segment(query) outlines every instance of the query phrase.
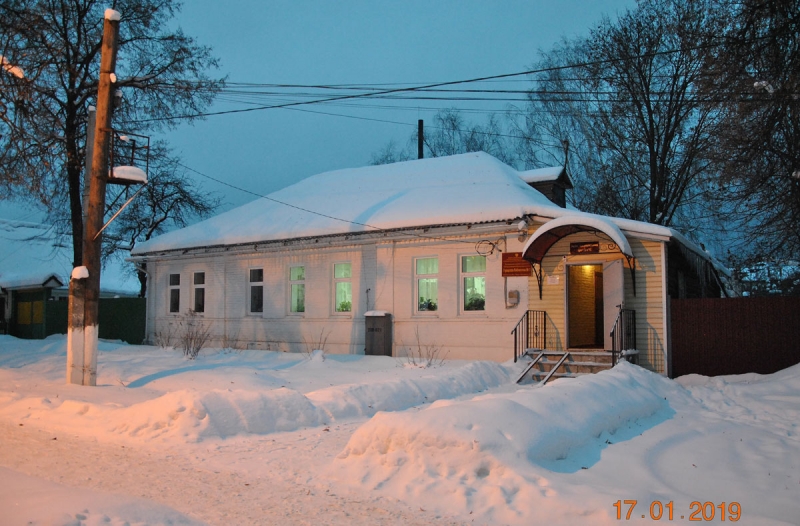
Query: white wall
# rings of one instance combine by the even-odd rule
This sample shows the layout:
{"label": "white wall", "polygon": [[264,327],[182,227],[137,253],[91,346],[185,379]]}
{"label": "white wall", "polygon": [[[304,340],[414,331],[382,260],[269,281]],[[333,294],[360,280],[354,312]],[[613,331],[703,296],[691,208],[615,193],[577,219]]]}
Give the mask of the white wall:
{"label": "white wall", "polygon": [[[465,229],[467,236],[451,237],[449,241],[414,238],[402,241],[381,240],[359,245],[319,246],[308,244],[267,251],[252,251],[236,254],[225,252],[210,255],[163,258],[148,261],[148,338],[153,342],[157,335],[171,334],[176,341],[187,310],[193,306],[192,276],[195,271],[205,272],[205,309],[201,320],[210,327],[213,340],[209,345],[300,352],[324,345],[326,352],[357,354],[364,353],[365,311],[382,310],[392,313],[394,324],[394,356],[401,356],[418,349],[417,333],[422,349],[439,348],[439,355],[449,358],[505,361],[513,357],[513,342],[510,333],[528,303],[527,277],[503,278],[501,274],[501,253],[497,251],[487,257],[486,282],[486,305],[484,311],[463,311],[460,256],[476,254],[476,242],[485,239],[497,242],[500,250],[520,252],[522,247],[514,232],[503,238],[502,230],[472,234]],[[439,309],[434,312],[417,312],[414,267],[414,258],[427,256],[439,258]],[[334,307],[333,264],[350,261],[353,304],[352,313],[336,313]],[[289,313],[289,267],[298,265],[305,266],[306,311],[301,314]],[[264,268],[264,313],[250,314],[247,308],[249,268]],[[168,314],[169,274],[181,273],[181,315]],[[520,302],[515,308],[506,308],[505,289],[520,291]]]}

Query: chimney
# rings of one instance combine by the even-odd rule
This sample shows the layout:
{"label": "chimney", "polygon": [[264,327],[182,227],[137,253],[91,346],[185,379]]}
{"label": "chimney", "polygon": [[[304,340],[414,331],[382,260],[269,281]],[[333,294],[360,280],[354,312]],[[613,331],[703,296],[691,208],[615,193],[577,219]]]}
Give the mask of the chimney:
{"label": "chimney", "polygon": [[424,127],[423,120],[419,118],[418,123],[418,159],[424,159]]}

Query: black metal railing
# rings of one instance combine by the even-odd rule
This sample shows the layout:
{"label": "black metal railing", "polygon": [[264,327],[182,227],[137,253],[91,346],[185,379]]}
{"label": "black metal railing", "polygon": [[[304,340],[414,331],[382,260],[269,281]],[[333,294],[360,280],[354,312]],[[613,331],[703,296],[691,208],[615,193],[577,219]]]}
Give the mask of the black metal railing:
{"label": "black metal railing", "polygon": [[[618,359],[625,351],[637,350],[636,337],[636,318],[634,310],[620,308],[620,310],[610,334],[612,342],[612,364],[616,365]],[[629,356],[637,356],[633,354]]]}
{"label": "black metal railing", "polygon": [[514,339],[514,362],[527,350],[531,348],[544,349],[546,344],[546,311],[528,310],[521,318],[511,333]]}
{"label": "black metal railing", "polygon": [[113,177],[115,167],[122,166],[132,166],[142,169],[147,175],[149,172],[150,148],[150,137],[138,134],[116,130],[112,130],[111,137],[109,144],[109,154],[110,182],[120,184],[130,184],[123,179],[119,180]]}

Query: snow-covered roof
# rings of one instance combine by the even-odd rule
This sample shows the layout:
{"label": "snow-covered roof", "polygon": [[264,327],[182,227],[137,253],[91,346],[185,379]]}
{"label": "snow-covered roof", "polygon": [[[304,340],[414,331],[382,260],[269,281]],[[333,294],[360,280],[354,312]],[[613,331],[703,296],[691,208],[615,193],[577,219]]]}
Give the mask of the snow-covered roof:
{"label": "snow-covered roof", "polygon": [[163,251],[242,244],[389,229],[511,220],[529,215],[550,219],[567,215],[609,221],[624,231],[668,238],[678,235],[672,229],[657,225],[584,213],[559,207],[524,182],[520,172],[483,152],[465,154],[327,172],[312,176],[267,196],[188,227],[165,234],[136,245],[132,255],[144,255]]}
{"label": "snow-covered roof", "polygon": [[534,183],[552,181],[557,180],[564,170],[564,166],[555,166],[553,167],[547,167],[536,169],[519,172],[520,178],[527,183]]}
{"label": "snow-covered roof", "polygon": [[45,272],[43,273],[32,273],[12,274],[6,277],[0,275],[0,288],[7,289],[23,289],[47,287],[52,288],[59,287],[63,285],[62,279],[58,274]]}
{"label": "snow-covered roof", "polygon": [[[35,223],[0,219],[0,243],[3,249],[0,253],[0,289],[38,288],[46,285],[58,287],[67,285],[72,270],[72,249],[71,240],[66,236],[60,236],[47,226]],[[125,266],[130,264],[115,261],[104,266],[101,278],[101,287],[104,292],[137,293],[139,288],[138,282],[126,271]]]}
{"label": "snow-covered roof", "polygon": [[159,236],[136,246],[132,254],[140,254],[163,250],[235,244],[387,229],[447,224],[476,223],[520,217],[534,210],[544,212],[555,207],[546,197],[526,185],[519,177],[519,172],[487,154],[479,152],[460,155],[333,171],[312,176],[277,192],[186,228]]}

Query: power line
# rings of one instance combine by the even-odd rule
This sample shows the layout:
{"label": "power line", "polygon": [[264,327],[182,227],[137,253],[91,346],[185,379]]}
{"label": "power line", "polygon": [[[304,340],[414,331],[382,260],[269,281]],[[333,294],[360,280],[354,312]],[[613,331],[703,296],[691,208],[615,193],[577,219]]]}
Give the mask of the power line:
{"label": "power line", "polygon": [[[389,89],[349,95],[342,95],[307,101],[297,101],[280,104],[215,112],[199,113],[192,115],[181,115],[138,120],[127,122],[138,123],[196,118],[211,116],[240,113],[322,103],[379,96],[416,91],[420,91],[433,88],[501,79],[505,79],[532,74],[558,71],[580,67],[586,67],[619,61],[623,59],[604,59],[595,61],[534,69],[520,72],[480,77],[469,79],[428,84],[424,85]],[[718,46],[722,44],[707,44],[683,49],[678,48],[639,55],[634,58],[646,58]]]}

